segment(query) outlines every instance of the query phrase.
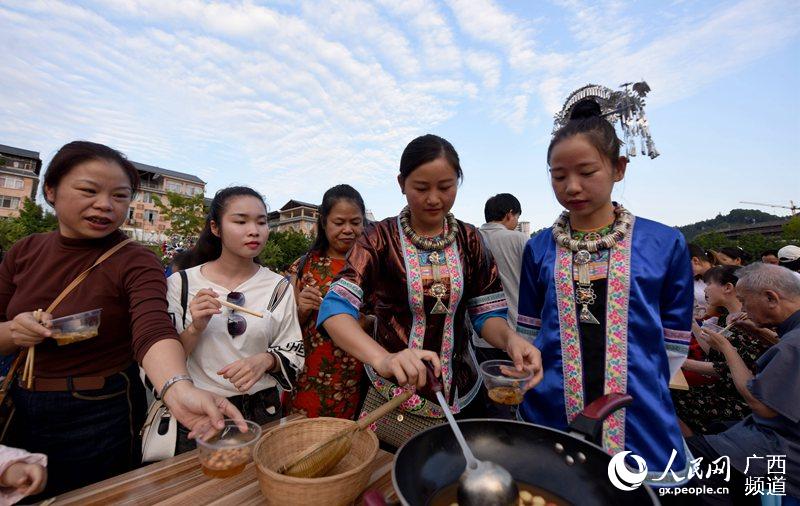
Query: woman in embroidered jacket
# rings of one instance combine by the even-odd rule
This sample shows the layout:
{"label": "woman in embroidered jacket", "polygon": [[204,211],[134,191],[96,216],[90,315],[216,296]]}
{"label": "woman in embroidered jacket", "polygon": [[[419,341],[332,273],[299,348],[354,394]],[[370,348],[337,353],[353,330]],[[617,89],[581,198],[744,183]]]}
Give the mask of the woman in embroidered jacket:
{"label": "woman in embroidered jacket", "polygon": [[[432,362],[436,375],[441,374],[445,396],[455,412],[462,410],[479,391],[480,385],[474,368],[469,367],[469,336],[465,328],[465,308],[473,326],[485,339],[498,348],[507,350],[520,370],[525,369],[536,373],[531,386],[541,378],[539,351],[511,329],[506,320],[507,306],[494,260],[483,244],[476,228],[455,219],[450,212],[462,174],[457,153],[449,142],[434,135],[426,135],[411,141],[402,154],[398,182],[409,204],[399,216],[368,225],[347,256],[347,264],[325,297],[319,311],[318,322],[340,347],[367,365],[367,371],[374,386],[387,398],[403,392],[397,385],[421,387],[422,398],[414,394],[402,407],[415,414],[437,418],[443,417],[433,395],[427,390],[424,360]],[[372,303],[377,321],[376,342],[360,328],[357,320],[359,310],[364,302]]]}
{"label": "woman in embroidered jacket", "polygon": [[[547,153],[554,195],[566,210],[551,230],[536,235],[525,247],[520,286],[518,331],[534,339],[547,366],[542,383],[527,395],[519,411],[525,420],[563,430],[584,407],[604,394],[615,392],[628,393],[635,397],[632,405],[613,414],[603,425],[603,448],[612,455],[626,449],[646,460],[649,480],[658,479],[669,469],[685,479],[689,461],[667,385],[685,358],[688,347],[693,305],[693,282],[687,246],[678,230],[634,216],[610,199],[613,184],[624,177],[627,159],[620,155],[620,143],[613,126],[602,116],[599,102],[585,98],[573,104],[567,102],[564,125],[555,133]],[[667,472],[660,486],[684,481]],[[673,448],[677,453],[670,464]]]}

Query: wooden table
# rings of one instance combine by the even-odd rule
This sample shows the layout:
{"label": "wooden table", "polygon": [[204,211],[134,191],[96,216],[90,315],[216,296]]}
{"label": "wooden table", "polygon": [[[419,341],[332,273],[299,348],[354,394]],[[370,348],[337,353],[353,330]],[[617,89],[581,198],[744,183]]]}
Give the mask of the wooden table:
{"label": "wooden table", "polygon": [[[166,460],[146,466],[101,482],[58,496],[54,505],[105,505],[110,504],[157,505],[258,505],[264,503],[258,483],[255,465],[251,462],[240,475],[224,479],[212,479],[202,473],[196,450]],[[393,455],[380,449],[372,465],[372,473],[367,489],[379,489],[386,497],[395,497],[391,479]],[[301,417],[297,415],[293,415],[264,426],[265,430]],[[355,504],[361,504],[360,496]]]}

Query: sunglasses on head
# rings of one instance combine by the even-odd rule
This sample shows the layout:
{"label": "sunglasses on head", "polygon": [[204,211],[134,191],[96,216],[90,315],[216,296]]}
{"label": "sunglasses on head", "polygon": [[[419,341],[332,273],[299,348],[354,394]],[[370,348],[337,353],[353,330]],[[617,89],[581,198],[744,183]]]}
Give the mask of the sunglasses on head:
{"label": "sunglasses on head", "polygon": [[[246,319],[242,315],[238,314],[232,309],[227,320],[227,328],[229,335],[233,338],[243,334],[246,331],[247,325]],[[227,302],[240,306],[244,306],[245,302],[245,295],[241,292],[229,292],[226,298]]]}

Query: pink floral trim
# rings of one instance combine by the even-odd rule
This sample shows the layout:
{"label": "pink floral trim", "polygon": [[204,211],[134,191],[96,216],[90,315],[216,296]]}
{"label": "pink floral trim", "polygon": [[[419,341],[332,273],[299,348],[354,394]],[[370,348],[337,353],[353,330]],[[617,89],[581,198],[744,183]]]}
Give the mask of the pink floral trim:
{"label": "pink floral trim", "polygon": [[[605,258],[602,258],[598,261],[594,261],[590,263],[589,268],[589,275],[591,280],[607,278],[608,274],[608,263]],[[577,267],[573,265],[573,277],[577,275]]]}
{"label": "pink floral trim", "polygon": [[[455,241],[445,248],[444,252],[447,266],[450,276],[450,300],[447,314],[444,321],[442,343],[440,355],[442,380],[445,399],[449,399],[452,382],[452,359],[455,339],[454,326],[455,314],[464,291],[464,284],[457,244]],[[459,404],[457,399],[453,399],[453,404]]]}
{"label": "pink floral trim", "polygon": [[468,311],[471,316],[473,316],[482,314],[509,307],[505,301],[496,302],[487,304],[483,304],[469,309]]}
{"label": "pink floral trim", "polygon": [[356,297],[353,293],[343,286],[338,284],[334,284],[329,290],[339,295],[348,301],[356,310],[360,309],[362,301]]}
{"label": "pink floral trim", "polygon": [[574,289],[572,271],[572,252],[568,249],[556,244],[556,260],[554,272],[554,277],[559,318],[562,358],[562,366],[564,386],[564,396],[567,419],[570,423],[584,408],[582,365],[578,320],[574,297]]}
{"label": "pink floral trim", "polygon": [[517,324],[524,324],[530,326],[541,327],[543,321],[539,318],[536,318],[523,315],[518,315],[517,320]]}
{"label": "pink floral trim", "polygon": [[[443,418],[444,414],[438,404],[432,403],[416,394],[413,394],[408,400],[401,404],[401,409],[410,413],[425,417],[434,418]],[[381,377],[368,369],[368,372],[372,372],[371,379],[374,386],[383,397],[389,400],[403,393],[405,389],[396,385],[392,382]],[[454,413],[459,411],[454,405],[451,409],[455,409]],[[415,391],[411,387],[409,390]]]}
{"label": "pink floral trim", "polygon": [[664,337],[672,341],[679,342],[684,342],[689,345],[692,335],[690,331],[681,331],[672,329],[664,328]]}
{"label": "pink floral trim", "polygon": [[[632,221],[629,233],[611,249],[608,266],[606,316],[606,356],[604,393],[626,393],[628,372],[627,361],[628,315],[630,294],[631,256],[631,240],[634,223]],[[603,425],[603,448],[612,456],[625,448],[625,409],[620,409],[606,419]]]}

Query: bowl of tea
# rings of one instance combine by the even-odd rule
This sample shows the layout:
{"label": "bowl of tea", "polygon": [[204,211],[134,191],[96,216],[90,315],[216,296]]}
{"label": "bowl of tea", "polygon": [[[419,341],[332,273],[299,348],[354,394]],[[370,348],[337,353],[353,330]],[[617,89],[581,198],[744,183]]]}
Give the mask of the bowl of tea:
{"label": "bowl of tea", "polygon": [[513,406],[520,404],[523,400],[526,389],[524,385],[533,377],[532,373],[525,371],[518,371],[511,360],[488,360],[481,364],[480,369],[484,384],[487,389],[489,398],[495,403],[504,405]]}
{"label": "bowl of tea", "polygon": [[233,476],[241,472],[252,459],[253,448],[261,435],[261,427],[253,421],[244,421],[248,431],[242,431],[239,427],[241,420],[226,419],[224,428],[214,436],[204,441],[197,438],[198,458],[201,464],[203,473],[210,477],[223,478]]}
{"label": "bowl of tea", "polygon": [[100,319],[102,308],[84,312],[51,320],[48,325],[51,331],[51,335],[59,346],[66,345],[85,340],[97,336],[100,323]]}

